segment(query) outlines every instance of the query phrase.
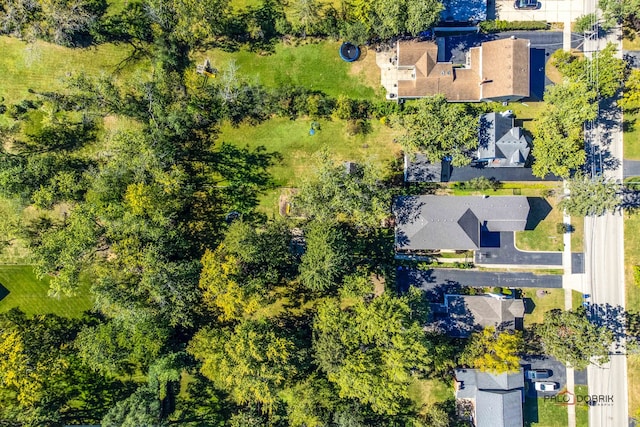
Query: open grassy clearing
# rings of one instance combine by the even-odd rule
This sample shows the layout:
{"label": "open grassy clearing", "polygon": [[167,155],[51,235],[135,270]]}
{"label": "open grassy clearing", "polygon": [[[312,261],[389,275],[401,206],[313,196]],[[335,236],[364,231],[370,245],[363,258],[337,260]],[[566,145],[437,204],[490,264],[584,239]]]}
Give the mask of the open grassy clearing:
{"label": "open grassy clearing", "polygon": [[537,296],[537,289],[524,289],[522,296],[525,300],[526,313],[524,317],[524,324],[525,328],[529,328],[534,324],[543,322],[544,313],[553,309],[559,308],[564,309],[564,289],[545,289],[546,293],[543,295]]}
{"label": "open grassy clearing", "polygon": [[[125,45],[117,45],[107,44],[84,49],[71,49],[40,41],[30,44],[13,38],[2,36],[0,40],[0,76],[0,93],[4,98],[4,104],[15,103],[23,99],[34,97],[27,91],[31,89],[38,91],[59,91],[65,87],[64,81],[69,77],[84,73],[95,76],[114,73],[119,65],[130,53],[130,48]],[[123,78],[132,77],[135,72],[146,69],[144,64],[133,64],[122,69],[121,74]]]}
{"label": "open grassy clearing", "polygon": [[452,385],[437,379],[415,379],[409,388],[410,398],[418,408],[423,410],[419,412],[424,412],[429,407],[437,403],[446,401],[454,397],[454,391]]}
{"label": "open grassy clearing", "polygon": [[276,186],[294,187],[312,170],[314,153],[326,148],[337,161],[370,161],[381,164],[385,164],[393,160],[400,151],[400,146],[392,142],[398,131],[372,120],[372,132],[366,135],[348,136],[345,131],[346,123],[340,120],[320,120],[320,129],[312,137],[309,133],[311,120],[301,119],[293,121],[286,118],[275,118],[255,126],[243,125],[235,129],[229,124],[222,125],[220,140],[239,146],[247,146],[251,148],[263,146],[270,152],[281,153],[283,160],[271,168]]}
{"label": "open grassy clearing", "polygon": [[393,142],[399,131],[387,127],[372,119],[372,131],[367,135],[348,136],[345,131],[346,123],[340,120],[319,120],[321,129],[312,136],[308,134],[311,120],[303,119],[292,121],[286,118],[275,118],[255,126],[242,125],[236,129],[227,123],[222,126],[220,140],[240,146],[254,148],[263,146],[270,152],[276,152],[282,154],[282,160],[270,169],[276,188],[269,191],[260,198],[258,210],[270,217],[278,216],[278,201],[283,190],[279,187],[297,187],[302,179],[313,169],[314,154],[323,149],[328,150],[336,161],[352,160],[357,162],[370,161],[384,166],[396,159],[401,147]]}
{"label": "open grassy clearing", "polygon": [[51,313],[67,317],[79,317],[85,311],[92,307],[88,281],[82,281],[78,292],[78,296],[58,299],[50,298],[47,293],[49,289],[48,280],[38,280],[35,275],[31,266],[27,265],[1,265],[0,270],[0,298],[0,312],[5,312],[15,307],[19,307],[28,315]]}
{"label": "open grassy clearing", "polygon": [[625,112],[623,126],[624,124],[624,158],[632,160],[640,160],[640,111],[630,113]]}
{"label": "open grassy clearing", "polygon": [[334,97],[342,95],[352,98],[379,100],[380,77],[379,70],[375,64],[375,52],[364,49],[361,59],[353,63],[347,63],[340,59],[338,52],[340,42],[323,41],[296,46],[278,43],[273,54],[264,54],[243,50],[231,53],[216,49],[194,55],[195,61],[199,63],[206,57],[210,59],[213,66],[219,69],[221,80],[230,63],[234,63],[237,68],[236,76],[250,83],[259,83],[268,87],[291,86],[303,86],[309,89],[320,91]]}

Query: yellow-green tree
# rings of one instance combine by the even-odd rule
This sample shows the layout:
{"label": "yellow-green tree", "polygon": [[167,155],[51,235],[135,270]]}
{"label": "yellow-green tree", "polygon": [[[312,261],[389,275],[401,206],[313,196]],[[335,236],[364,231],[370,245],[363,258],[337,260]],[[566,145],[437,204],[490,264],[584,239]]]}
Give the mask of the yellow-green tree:
{"label": "yellow-green tree", "polygon": [[520,367],[519,362],[520,354],[523,350],[524,344],[521,331],[509,331],[497,332],[494,327],[487,327],[481,331],[473,333],[470,338],[468,343],[463,352],[460,359],[462,363],[483,371],[496,373],[511,372],[517,371]]}

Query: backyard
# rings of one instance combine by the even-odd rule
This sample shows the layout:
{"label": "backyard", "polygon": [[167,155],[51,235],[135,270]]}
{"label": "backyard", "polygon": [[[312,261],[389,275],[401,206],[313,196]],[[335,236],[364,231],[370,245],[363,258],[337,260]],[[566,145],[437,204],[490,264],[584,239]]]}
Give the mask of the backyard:
{"label": "backyard", "polygon": [[89,292],[89,285],[87,280],[81,281],[78,296],[56,299],[48,296],[49,285],[47,280],[38,280],[35,275],[31,266],[27,265],[0,265],[0,312],[5,312],[17,306],[28,315],[51,313],[67,317],[78,317],[85,311],[92,307],[92,302]]}
{"label": "backyard", "polygon": [[261,84],[269,87],[292,86],[302,86],[312,90],[321,91],[333,97],[344,95],[351,98],[370,99],[384,99],[378,94],[380,85],[380,73],[375,61],[375,51],[363,48],[361,58],[353,63],[347,63],[340,59],[338,52],[341,43],[328,41],[309,43],[297,46],[280,43],[276,45],[274,53],[267,55],[242,49],[236,52],[227,52],[217,49],[195,54],[193,59],[200,64],[205,58],[209,58],[213,66],[220,71],[220,79],[225,79],[225,71],[229,69],[232,63],[237,70],[235,75],[242,81]]}
{"label": "backyard", "polygon": [[[84,73],[94,76],[115,73],[119,65],[127,58],[131,51],[128,46],[121,45],[105,44],[84,49],[71,49],[40,41],[32,43],[27,43],[14,38],[0,36],[0,76],[0,92],[6,104],[15,103],[26,98],[33,98],[28,89],[36,91],[51,91],[62,90],[65,86],[65,79]],[[123,77],[130,76],[143,65],[138,63],[134,66],[124,67],[121,71]]]}

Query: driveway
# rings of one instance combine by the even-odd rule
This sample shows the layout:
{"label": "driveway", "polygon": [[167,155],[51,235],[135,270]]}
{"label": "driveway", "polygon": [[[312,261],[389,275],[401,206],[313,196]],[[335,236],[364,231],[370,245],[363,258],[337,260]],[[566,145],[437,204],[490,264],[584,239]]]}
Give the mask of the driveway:
{"label": "driveway", "polygon": [[527,252],[518,250],[515,246],[514,240],[515,232],[500,232],[500,238],[499,247],[481,248],[475,252],[475,258],[474,262],[479,265],[488,264],[533,265],[539,266],[562,267],[562,252]]}
{"label": "driveway", "polygon": [[[496,19],[511,21],[529,21],[534,20],[552,22],[561,22],[572,21],[585,14],[585,5],[583,0],[540,0],[540,8],[536,10],[519,10],[514,8],[514,0],[495,0],[495,13]],[[494,13],[492,11],[487,13]]]}
{"label": "driveway", "polygon": [[626,158],[623,162],[623,177],[626,178],[631,177],[640,176],[640,161],[634,160],[626,160]]}
{"label": "driveway", "polygon": [[[548,379],[538,380],[558,383],[559,385],[558,391],[559,391],[566,387],[567,380],[566,373],[566,369],[565,365],[556,359],[549,356],[541,355],[539,356],[528,356],[521,360],[521,364],[525,370],[542,369],[550,370],[552,374]],[[527,390],[527,395],[530,397],[541,397],[554,395],[558,392],[540,392],[535,390],[533,383],[534,382],[525,378],[525,382],[529,385],[526,386]]]}
{"label": "driveway", "polygon": [[522,181],[526,182],[533,181],[558,181],[561,179],[553,175],[549,175],[544,179],[534,176],[531,168],[524,167],[520,168],[500,168],[478,167],[467,166],[463,167],[453,167],[450,174],[449,182],[467,181],[473,178],[480,177],[485,177],[489,179],[494,179],[501,182]]}
{"label": "driveway", "polygon": [[436,296],[442,292],[449,293],[458,289],[463,286],[476,287],[503,287],[526,288],[562,288],[562,275],[538,275],[528,272],[517,273],[513,272],[492,272],[472,270],[452,269],[444,269],[440,268],[425,270],[403,268],[397,271],[397,282],[399,290],[404,291],[411,286],[415,286],[427,291],[429,297]]}

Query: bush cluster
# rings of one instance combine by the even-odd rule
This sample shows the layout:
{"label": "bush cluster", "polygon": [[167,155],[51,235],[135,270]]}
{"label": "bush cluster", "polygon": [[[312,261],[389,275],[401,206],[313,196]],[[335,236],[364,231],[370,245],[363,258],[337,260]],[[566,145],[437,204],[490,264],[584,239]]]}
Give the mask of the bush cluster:
{"label": "bush cluster", "polygon": [[505,31],[520,30],[544,30],[548,28],[548,25],[546,21],[514,21],[494,20],[489,21],[484,21],[479,24],[480,30],[484,33],[493,33]]}

